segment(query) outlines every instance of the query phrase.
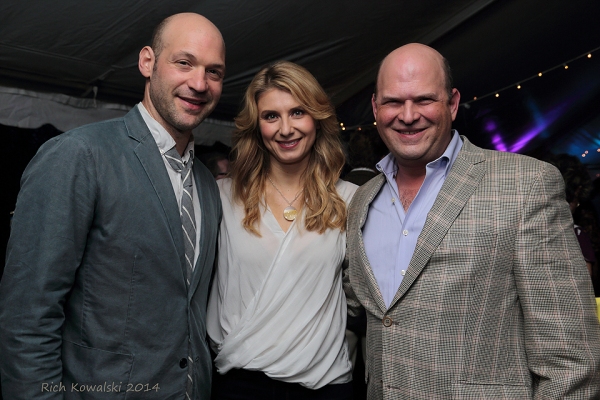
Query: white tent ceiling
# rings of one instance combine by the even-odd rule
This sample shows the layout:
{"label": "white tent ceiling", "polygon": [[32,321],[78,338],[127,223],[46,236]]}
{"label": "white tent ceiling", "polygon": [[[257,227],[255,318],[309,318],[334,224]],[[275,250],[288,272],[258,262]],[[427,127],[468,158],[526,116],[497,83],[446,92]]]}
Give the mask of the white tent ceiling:
{"label": "white tent ceiling", "polygon": [[[57,94],[70,96],[67,103],[80,103],[65,112],[68,124],[80,123],[80,118],[69,121],[69,112],[88,113],[84,120],[102,118],[107,113],[89,109],[130,107],[141,99],[143,80],[137,68],[138,51],[149,43],[153,27],[167,15],[190,10],[205,15],[221,29],[227,45],[227,72],[221,101],[212,116],[212,124],[205,124],[204,130],[213,132],[212,140],[229,131],[243,92],[254,74],[264,64],[281,59],[291,60],[305,66],[314,74],[331,96],[343,120],[352,125],[368,124],[372,119],[369,108],[370,92],[379,61],[392,49],[409,42],[420,42],[432,45],[448,58],[454,70],[455,83],[465,99],[491,92],[600,46],[600,30],[596,27],[600,16],[600,2],[587,0],[349,0],[342,1],[238,0],[111,0],[83,2],[79,0],[2,0],[0,7],[0,123],[26,125],[33,120],[37,123],[60,114],[38,115],[45,107],[33,106],[33,98],[52,102]],[[27,110],[16,100],[14,88],[31,100]]]}

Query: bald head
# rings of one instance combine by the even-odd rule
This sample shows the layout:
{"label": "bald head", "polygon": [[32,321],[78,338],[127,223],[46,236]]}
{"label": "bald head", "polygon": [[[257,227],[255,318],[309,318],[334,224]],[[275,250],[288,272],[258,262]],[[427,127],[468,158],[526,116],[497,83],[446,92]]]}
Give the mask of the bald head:
{"label": "bald head", "polygon": [[190,13],[172,15],[160,23],[155,32],[152,47],[146,45],[140,52],[138,63],[139,70],[146,79],[144,96],[142,103],[151,116],[163,126],[177,142],[178,150],[181,154],[188,142],[192,130],[202,122],[214,109],[221,95],[225,69],[225,49],[222,35],[213,23],[201,15]]}
{"label": "bald head", "polygon": [[439,158],[445,151],[453,136],[451,127],[457,113],[460,97],[458,90],[452,87],[447,76],[444,59],[439,53],[430,47],[420,44],[408,44],[393,51],[382,62],[377,79],[377,91],[372,98],[372,106],[378,130],[383,140],[394,156],[399,171],[412,171],[413,176],[425,177],[427,163]]}
{"label": "bald head", "polygon": [[449,99],[452,97],[453,81],[450,66],[447,60],[438,52],[429,46],[418,43],[411,43],[400,47],[393,51],[384,58],[380,65],[375,85],[375,93],[376,95],[380,84],[383,69],[396,68],[402,65],[406,65],[410,68],[419,65],[426,65],[430,68],[438,68],[444,80],[444,86]]}
{"label": "bald head", "polygon": [[197,30],[201,30],[207,35],[218,37],[223,44],[223,50],[224,52],[225,46],[222,36],[218,28],[209,20],[200,14],[192,13],[175,14],[164,19],[155,29],[153,33],[151,46],[154,52],[155,57],[158,58],[160,54],[173,35],[177,35],[179,31],[192,28]]}

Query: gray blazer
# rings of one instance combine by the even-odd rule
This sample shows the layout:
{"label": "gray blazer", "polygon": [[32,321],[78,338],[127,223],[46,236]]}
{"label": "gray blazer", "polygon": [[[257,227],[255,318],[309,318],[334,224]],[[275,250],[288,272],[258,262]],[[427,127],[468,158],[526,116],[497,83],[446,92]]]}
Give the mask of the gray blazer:
{"label": "gray blazer", "polygon": [[206,340],[206,304],[222,210],[216,182],[208,170],[196,159],[194,174],[202,215],[199,255],[190,287],[186,289],[183,236],[177,202],[164,163],[154,140],[138,111],[136,107],[123,118],[94,124],[65,133],[45,143],[24,172],[8,245],[5,273],[0,285],[0,363],[3,394],[6,399],[78,398],[183,399],[187,380],[186,358],[191,354],[196,398],[208,399],[210,395],[211,361]]}
{"label": "gray blazer", "polygon": [[480,149],[463,137],[464,144],[427,218],[406,274],[389,308],[385,304],[365,252],[362,233],[370,203],[386,181],[381,174],[358,189],[349,208],[347,252],[344,274],[344,284],[352,315],[364,306],[367,316],[367,375],[369,399],[591,399],[600,397],[600,332],[590,280],[575,236],[561,176],[554,167],[528,157]]}

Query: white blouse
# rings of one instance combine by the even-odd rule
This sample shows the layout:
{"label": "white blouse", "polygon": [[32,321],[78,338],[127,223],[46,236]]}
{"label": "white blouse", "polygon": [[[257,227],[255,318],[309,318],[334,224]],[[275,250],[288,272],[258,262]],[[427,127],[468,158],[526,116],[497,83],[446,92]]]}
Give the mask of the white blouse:
{"label": "white blouse", "polygon": [[[223,375],[233,368],[261,371],[273,379],[300,384],[311,389],[317,389],[328,384],[345,383],[351,381],[351,369],[345,337],[346,319],[346,301],[342,286],[341,266],[345,253],[346,233],[329,229],[322,234],[305,231],[302,212],[285,233],[268,207],[262,213],[259,227],[262,237],[251,234],[242,227],[243,207],[233,202],[231,194],[231,179],[218,180],[223,208],[223,217],[220,230],[218,254],[218,265],[208,304],[207,328],[213,349],[218,355],[215,360],[217,370]],[[356,190],[356,185],[340,180],[336,186],[339,195],[348,203]]]}

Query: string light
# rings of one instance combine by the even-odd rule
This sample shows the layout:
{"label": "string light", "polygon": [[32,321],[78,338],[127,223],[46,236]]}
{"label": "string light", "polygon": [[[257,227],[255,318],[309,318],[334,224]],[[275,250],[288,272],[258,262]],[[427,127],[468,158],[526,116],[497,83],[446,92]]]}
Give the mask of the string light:
{"label": "string light", "polygon": [[493,96],[497,98],[500,93],[508,89],[516,87],[517,89],[521,89],[522,83],[530,80],[536,78],[542,77],[542,75],[559,68],[569,69],[568,65],[581,58],[587,57],[588,59],[592,57],[592,53],[596,51],[600,50],[600,46],[590,51],[582,54],[570,60],[566,61],[546,70],[542,71],[537,74],[526,79],[519,80],[520,82],[509,85],[497,90],[488,93],[482,96],[474,96],[472,100],[460,104],[460,106],[464,106],[469,109],[469,104],[487,97]]}
{"label": "string light", "polygon": [[[585,157],[589,154],[589,151],[587,150],[580,156],[584,158]],[[600,153],[600,149],[599,147],[596,151]],[[600,176],[600,174],[596,175],[599,176]]]}

